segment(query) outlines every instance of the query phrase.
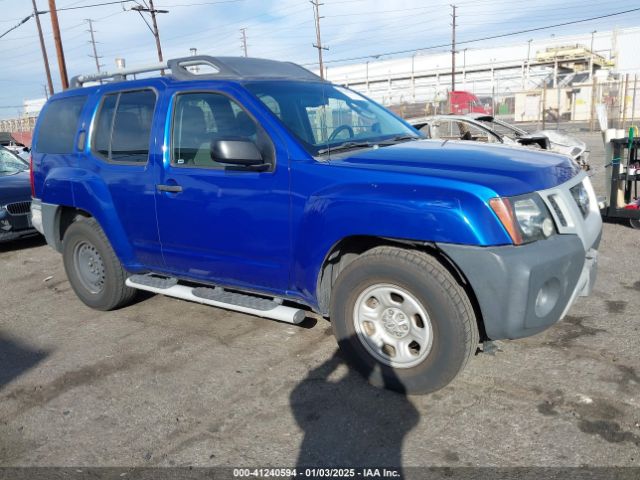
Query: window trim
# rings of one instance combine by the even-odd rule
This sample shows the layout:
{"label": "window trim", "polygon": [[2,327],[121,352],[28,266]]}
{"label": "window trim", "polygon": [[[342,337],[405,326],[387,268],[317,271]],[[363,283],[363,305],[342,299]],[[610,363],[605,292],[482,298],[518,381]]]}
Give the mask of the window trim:
{"label": "window trim", "polygon": [[[170,124],[168,144],[169,148],[169,166],[173,168],[182,169],[193,169],[226,172],[255,173],[265,174],[266,173],[274,173],[277,165],[277,151],[273,139],[262,125],[256,118],[239,100],[229,93],[218,90],[204,89],[197,89],[193,90],[182,90],[174,92],[172,96],[169,110],[171,114],[168,118]],[[180,95],[188,95],[191,94],[216,94],[224,96],[239,106],[241,110],[245,112],[256,125],[260,129],[263,131],[270,144],[273,154],[273,160],[270,169],[258,172],[240,167],[225,167],[221,168],[215,167],[180,164],[175,163],[173,142],[174,136],[176,110],[177,100]]]}
{"label": "window trim", "polygon": [[[153,135],[153,125],[156,119],[156,115],[159,97],[159,92],[155,87],[149,86],[147,87],[135,88],[109,91],[102,93],[99,103],[95,111],[91,122],[90,131],[89,151],[92,156],[107,164],[114,165],[139,166],[148,166],[152,151],[151,147]],[[120,101],[120,95],[124,93],[140,92],[141,91],[150,91],[154,93],[155,97],[154,110],[153,108],[151,127],[149,139],[149,151],[146,162],[114,161],[97,152],[95,148],[95,144],[97,133],[95,129],[98,118],[102,110],[106,97],[112,95],[118,95],[113,117],[111,121],[109,144],[111,149],[114,124],[117,111]]]}
{"label": "window trim", "polygon": [[63,98],[52,99],[51,102],[47,102],[45,109],[40,115],[41,119],[43,113],[46,114],[46,110],[50,108],[52,104],[72,99],[80,98],[84,98],[84,102],[81,107],[78,116],[77,122],[74,128],[73,134],[73,138],[70,151],[66,152],[44,152],[40,151],[39,146],[42,126],[39,121],[37,135],[32,150],[34,153],[46,155],[71,155],[78,152],[76,142],[78,133],[81,129],[80,127],[83,114],[89,100],[90,95],[86,94],[71,95],[62,97]]}

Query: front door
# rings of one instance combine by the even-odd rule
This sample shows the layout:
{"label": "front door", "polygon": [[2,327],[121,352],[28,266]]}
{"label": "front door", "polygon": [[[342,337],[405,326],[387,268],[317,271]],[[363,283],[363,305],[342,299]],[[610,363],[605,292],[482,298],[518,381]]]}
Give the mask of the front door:
{"label": "front door", "polygon": [[[187,91],[174,92],[169,112],[165,158],[156,186],[157,214],[161,245],[167,270],[179,276],[210,281],[227,285],[279,292],[286,290],[288,283],[290,242],[289,237],[289,184],[288,159],[285,151],[280,150],[254,116],[226,92]],[[216,160],[212,148],[218,140],[251,141],[256,145],[266,163],[272,165],[263,172],[244,167],[226,165]]]}

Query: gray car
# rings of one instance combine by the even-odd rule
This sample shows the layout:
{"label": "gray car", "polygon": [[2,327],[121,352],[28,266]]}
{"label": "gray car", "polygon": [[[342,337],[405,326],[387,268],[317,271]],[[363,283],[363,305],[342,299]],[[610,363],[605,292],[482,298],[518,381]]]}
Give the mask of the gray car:
{"label": "gray car", "polygon": [[530,133],[520,128],[489,115],[479,114],[471,114],[467,115],[441,115],[409,119],[411,124],[430,138],[436,138],[477,141],[489,143],[501,143],[509,145],[519,145],[531,148],[540,148],[570,156],[583,170],[589,170],[588,158],[589,154],[586,143],[576,138],[554,130],[543,130]]}

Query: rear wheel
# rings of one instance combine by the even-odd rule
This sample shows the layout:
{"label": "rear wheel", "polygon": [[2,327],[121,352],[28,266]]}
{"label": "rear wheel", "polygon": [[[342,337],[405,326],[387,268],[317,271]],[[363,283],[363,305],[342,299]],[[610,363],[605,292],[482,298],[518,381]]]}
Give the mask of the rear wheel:
{"label": "rear wheel", "polygon": [[63,258],[65,270],[70,283],[77,296],[87,305],[98,310],[111,310],[129,303],[137,291],[125,285],[126,273],[114,252],[106,236],[97,222],[92,218],[78,217],[78,219],[67,228],[63,241]]}
{"label": "rear wheel", "polygon": [[636,229],[640,229],[640,220],[638,219],[630,219],[630,224],[632,228]]}
{"label": "rear wheel", "polygon": [[378,247],[362,255],[347,266],[340,274],[332,292],[331,319],[334,333],[342,350],[353,365],[367,377],[372,384],[408,393],[428,393],[444,387],[455,378],[475,351],[479,342],[478,331],[474,312],[466,293],[447,270],[434,258],[424,253],[392,247]]}

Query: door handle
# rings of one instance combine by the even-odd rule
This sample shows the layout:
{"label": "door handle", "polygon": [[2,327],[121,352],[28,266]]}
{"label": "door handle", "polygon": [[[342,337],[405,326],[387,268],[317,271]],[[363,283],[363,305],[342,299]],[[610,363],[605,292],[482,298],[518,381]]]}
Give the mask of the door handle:
{"label": "door handle", "polygon": [[160,184],[156,185],[158,191],[177,193],[182,192],[182,187],[178,185],[169,185]]}

